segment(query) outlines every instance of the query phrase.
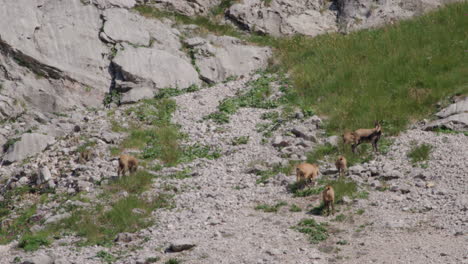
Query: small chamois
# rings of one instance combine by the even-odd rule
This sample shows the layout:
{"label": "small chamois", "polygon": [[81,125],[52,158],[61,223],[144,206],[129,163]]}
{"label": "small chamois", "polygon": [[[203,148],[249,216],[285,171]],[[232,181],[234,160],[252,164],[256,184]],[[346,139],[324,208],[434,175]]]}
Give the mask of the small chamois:
{"label": "small chamois", "polygon": [[119,159],[118,176],[120,177],[121,173],[124,177],[126,172],[127,170],[130,174],[135,172],[137,169],[138,165],[138,161],[135,157],[128,155],[123,154],[121,155],[120,155]]}
{"label": "small chamois", "polygon": [[330,214],[330,208],[331,210],[333,215],[335,212],[334,204],[335,196],[334,190],[332,186],[328,185],[329,186],[326,186],[322,194],[323,195],[324,209],[325,211],[326,209],[329,216]]}
{"label": "small chamois", "polygon": [[378,152],[378,147],[377,145],[382,133],[381,126],[379,122],[375,120],[375,128],[371,129],[359,129],[353,132],[355,139],[354,143],[352,146],[352,150],[354,154],[357,146],[363,142],[371,142],[372,145],[375,152]]}
{"label": "small chamois", "polygon": [[347,161],[345,157],[341,155],[341,157],[340,155],[335,163],[336,169],[337,167],[340,176],[344,175],[346,170],[347,170]]}
{"label": "small chamois", "polygon": [[83,164],[91,160],[95,157],[95,153],[90,149],[88,148],[86,149],[80,153],[78,160],[79,163]]}
{"label": "small chamois", "polygon": [[354,143],[355,139],[353,132],[350,132],[348,131],[344,133],[342,137],[343,139],[343,143],[346,144],[350,144]]}
{"label": "small chamois", "polygon": [[318,178],[319,170],[319,166],[316,164],[303,163],[296,166],[296,178],[297,182],[299,182],[303,180],[307,183],[312,182],[314,182],[314,187],[317,183],[316,179]]}

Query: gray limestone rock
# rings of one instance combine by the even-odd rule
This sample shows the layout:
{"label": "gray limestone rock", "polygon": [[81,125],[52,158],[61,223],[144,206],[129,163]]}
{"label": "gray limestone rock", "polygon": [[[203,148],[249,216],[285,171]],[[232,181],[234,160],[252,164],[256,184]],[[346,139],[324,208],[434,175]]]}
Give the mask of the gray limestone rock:
{"label": "gray limestone rock", "polygon": [[209,36],[208,39],[211,43],[206,43],[195,47],[195,52],[196,64],[200,71],[201,78],[211,83],[223,81],[230,77],[247,75],[255,70],[261,69],[267,67],[268,59],[271,56],[271,52],[270,48],[245,45],[238,39],[232,37],[226,36],[219,37],[215,36]]}
{"label": "gray limestone rock", "polygon": [[141,82],[151,82],[154,86],[149,88],[186,88],[192,85],[198,85],[200,82],[197,71],[194,68],[187,60],[172,54],[166,51],[155,48],[144,48],[146,47],[136,48],[124,43],[125,51],[118,52],[113,61],[116,67],[116,71],[127,81],[131,81],[136,83]]}
{"label": "gray limestone rock", "polygon": [[20,140],[15,143],[11,146],[9,148],[3,158],[3,162],[10,163],[20,161],[26,158],[36,154],[40,152],[55,142],[54,138],[50,136],[34,133],[26,133],[21,136]]}

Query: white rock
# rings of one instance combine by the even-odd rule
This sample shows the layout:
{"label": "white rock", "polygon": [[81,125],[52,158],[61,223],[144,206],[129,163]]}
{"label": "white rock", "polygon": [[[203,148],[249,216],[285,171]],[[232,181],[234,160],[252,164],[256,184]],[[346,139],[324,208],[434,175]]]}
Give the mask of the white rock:
{"label": "white rock", "polygon": [[23,160],[24,159],[40,152],[55,142],[54,138],[49,136],[35,133],[26,133],[21,136],[20,140],[13,144],[7,151],[3,159],[4,161],[10,163]]}
{"label": "white rock", "polygon": [[200,82],[198,74],[190,63],[186,60],[162,50],[154,48],[136,48],[125,44],[125,50],[117,53],[117,54],[113,61],[126,80],[135,81],[133,82],[149,81],[153,83],[154,87],[152,88],[186,88],[192,85],[198,85]]}

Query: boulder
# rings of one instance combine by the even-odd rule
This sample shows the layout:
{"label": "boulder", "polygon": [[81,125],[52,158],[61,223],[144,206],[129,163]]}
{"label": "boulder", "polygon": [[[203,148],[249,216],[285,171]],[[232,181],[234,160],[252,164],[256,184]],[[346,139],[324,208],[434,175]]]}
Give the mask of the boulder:
{"label": "boulder", "polygon": [[114,7],[128,8],[132,8],[136,5],[136,1],[134,0],[93,0],[93,3],[97,6],[102,9]]}
{"label": "boulder", "polygon": [[447,128],[451,130],[460,131],[468,131],[468,113],[462,113],[458,114],[452,115],[445,118],[433,121],[428,124],[424,127],[424,130],[432,130],[436,128]]}
{"label": "boulder", "polygon": [[103,31],[105,34],[104,38],[109,38],[111,42],[118,43],[124,42],[129,43],[136,47],[152,47],[167,51],[177,56],[186,56],[183,52],[180,51],[182,45],[179,38],[180,32],[169,25],[156,19],[148,19],[134,12],[131,12],[125,9],[114,8],[104,10],[103,15],[105,21]]}
{"label": "boulder", "polygon": [[71,217],[71,214],[67,212],[66,213],[55,215],[50,217],[45,220],[44,225],[56,223],[64,219]]}
{"label": "boulder", "polygon": [[95,94],[102,97],[110,85],[110,77],[107,71],[108,62],[107,57],[102,55],[108,53],[109,49],[99,40],[98,36],[102,23],[98,9],[92,5],[83,5],[80,0],[58,1],[43,1],[39,2],[26,0],[17,1],[2,1],[2,7],[0,11],[0,27],[2,31],[1,38],[4,43],[3,47],[25,66],[40,74],[56,79],[68,79],[80,82],[94,88]]}
{"label": "boulder", "polygon": [[437,113],[436,114],[437,117],[441,118],[445,118],[456,114],[467,113],[468,111],[468,98],[450,105]]}
{"label": "boulder", "polygon": [[407,19],[424,13],[451,1],[443,0],[419,0],[407,1],[395,0],[385,1],[363,0],[339,0],[335,2],[338,9],[338,23],[341,30],[347,32],[367,28],[375,27],[390,23],[391,24],[398,20]]}
{"label": "boulder", "polygon": [[211,8],[219,4],[222,0],[192,0],[188,1],[172,0],[157,0],[154,5],[158,8],[177,12],[188,16],[201,15],[207,15]]}
{"label": "boulder", "polygon": [[232,76],[237,76],[246,75],[256,70],[261,69],[266,67],[268,63],[268,59],[271,55],[271,49],[266,47],[261,47],[245,45],[237,38],[226,36],[209,36],[208,39],[210,42],[205,43],[194,48],[195,54],[196,64],[198,68],[202,79],[208,82],[213,83],[223,81]]}
{"label": "boulder", "polygon": [[124,104],[128,104],[135,103],[143,99],[146,99],[153,98],[155,93],[154,89],[147,87],[142,87],[137,89],[133,89],[123,94],[121,98],[120,103]]}
{"label": "boulder", "polygon": [[16,100],[6,96],[0,94],[0,121],[8,119],[15,119],[19,116],[24,112],[24,110],[20,103]]}
{"label": "boulder", "polygon": [[136,48],[130,45],[124,44],[124,50],[117,53],[113,61],[116,74],[122,76],[125,81],[130,81],[135,83],[144,82],[152,83],[153,87],[147,87],[156,89],[159,88],[186,88],[192,85],[198,85],[200,82],[197,71],[194,68],[187,60],[172,54],[166,51],[155,48],[148,48],[144,47]]}
{"label": "boulder", "polygon": [[41,168],[39,172],[39,176],[37,180],[36,184],[39,185],[43,183],[45,183],[52,179],[52,175],[51,175],[50,171],[47,166],[45,166]]}
{"label": "boulder", "polygon": [[336,147],[338,147],[340,139],[341,138],[335,135],[333,136],[329,136],[331,137],[326,138],[326,143],[328,143],[333,146]]}
{"label": "boulder", "polygon": [[11,163],[22,160],[26,158],[34,155],[42,151],[55,142],[54,138],[50,136],[34,133],[26,133],[21,136],[20,140],[16,142],[11,146],[8,149],[4,157],[3,156],[3,161],[7,163]]}
{"label": "boulder", "polygon": [[114,241],[117,242],[129,243],[129,242],[133,241],[134,237],[135,236],[129,233],[121,233],[119,234],[118,234]]}
{"label": "boulder", "polygon": [[323,33],[337,31],[336,21],[337,11],[332,1],[306,0],[273,0],[268,5],[265,1],[259,0],[245,0],[230,7],[227,13],[228,17],[236,23],[247,30],[278,36],[299,34],[313,36]]}
{"label": "boulder", "polygon": [[42,253],[39,254],[33,257],[29,258],[22,262],[22,264],[52,264],[54,263],[54,259],[49,256]]}
{"label": "boulder", "polygon": [[180,240],[173,241],[167,250],[167,251],[172,252],[179,252],[190,249],[196,246],[193,242],[186,239],[178,239]]}
{"label": "boulder", "polygon": [[150,35],[144,24],[144,18],[135,13],[129,11],[125,9],[117,8],[112,8],[110,9],[106,9],[103,14],[104,19],[106,20],[104,24],[103,31],[109,38],[116,42],[126,42],[131,43],[134,45],[149,46],[150,42]]}
{"label": "boulder", "polygon": [[277,136],[273,139],[272,144],[275,147],[285,147],[290,145],[290,142],[282,137],[283,136]]}

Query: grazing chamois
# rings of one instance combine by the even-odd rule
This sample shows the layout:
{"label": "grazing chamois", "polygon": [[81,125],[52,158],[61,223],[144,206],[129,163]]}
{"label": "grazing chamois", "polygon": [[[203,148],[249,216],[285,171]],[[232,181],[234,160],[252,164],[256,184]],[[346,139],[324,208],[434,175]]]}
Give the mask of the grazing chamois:
{"label": "grazing chamois", "polygon": [[296,178],[297,182],[299,182],[303,180],[307,183],[314,181],[314,185],[316,185],[319,172],[319,166],[316,164],[303,163],[296,166]]}
{"label": "grazing chamois", "polygon": [[120,177],[121,173],[124,177],[127,170],[130,174],[135,172],[137,169],[138,165],[138,161],[135,157],[128,155],[123,154],[121,155],[120,155],[119,159],[118,176]]}

